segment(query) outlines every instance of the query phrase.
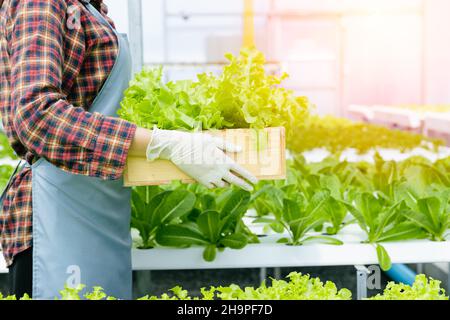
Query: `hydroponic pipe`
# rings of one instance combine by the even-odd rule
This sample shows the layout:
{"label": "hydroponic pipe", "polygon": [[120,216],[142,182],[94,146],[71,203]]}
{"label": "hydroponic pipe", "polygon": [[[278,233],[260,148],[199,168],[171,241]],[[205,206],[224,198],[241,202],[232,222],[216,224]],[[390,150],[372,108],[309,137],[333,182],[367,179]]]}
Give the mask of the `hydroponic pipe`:
{"label": "hydroponic pipe", "polygon": [[393,264],[390,270],[386,271],[387,276],[391,278],[394,282],[402,283],[407,285],[411,285],[415,282],[415,278],[417,274],[410,268],[403,264]]}

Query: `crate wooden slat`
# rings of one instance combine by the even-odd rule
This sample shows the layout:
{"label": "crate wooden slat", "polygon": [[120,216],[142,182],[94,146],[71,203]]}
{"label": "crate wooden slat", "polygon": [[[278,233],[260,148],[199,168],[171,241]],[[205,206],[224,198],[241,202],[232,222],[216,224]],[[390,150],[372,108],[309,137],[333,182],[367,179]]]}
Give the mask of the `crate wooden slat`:
{"label": "crate wooden slat", "polygon": [[[286,146],[285,133],[285,129],[281,127],[276,127],[257,131],[252,129],[232,129],[207,132],[212,135],[222,137],[227,141],[243,147],[243,152],[236,154],[228,154],[231,158],[254,174],[258,179],[265,180],[277,180],[286,178],[286,163],[285,152]],[[128,187],[156,185],[168,184],[172,181],[179,180],[186,183],[195,182],[170,162],[165,160],[158,160],[151,162],[142,157],[129,157],[127,161],[127,165],[124,172],[124,185]]]}

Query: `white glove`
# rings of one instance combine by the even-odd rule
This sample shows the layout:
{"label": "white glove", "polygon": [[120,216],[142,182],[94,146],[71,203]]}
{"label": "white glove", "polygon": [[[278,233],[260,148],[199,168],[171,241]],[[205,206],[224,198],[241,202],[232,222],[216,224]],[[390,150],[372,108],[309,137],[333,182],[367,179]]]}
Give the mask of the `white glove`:
{"label": "white glove", "polygon": [[146,155],[148,160],[162,159],[169,160],[188,175],[200,183],[209,188],[219,187],[220,188],[233,184],[250,192],[254,189],[251,184],[255,184],[258,180],[249,172],[237,164],[223,152],[242,152],[240,147],[234,145],[226,142],[222,139],[213,137],[211,135],[202,133],[191,133],[179,131],[167,130],[161,130],[154,128],[152,135],[152,140],[148,146]]}

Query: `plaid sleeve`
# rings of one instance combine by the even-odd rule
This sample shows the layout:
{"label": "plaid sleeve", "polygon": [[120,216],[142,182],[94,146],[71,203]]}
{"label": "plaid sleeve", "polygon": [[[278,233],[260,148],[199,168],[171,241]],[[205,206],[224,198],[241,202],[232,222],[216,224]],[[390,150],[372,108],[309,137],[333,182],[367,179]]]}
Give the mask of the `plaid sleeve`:
{"label": "plaid sleeve", "polygon": [[[11,17],[14,28],[9,44],[11,60],[11,102],[15,114],[13,124],[19,138],[28,150],[65,170],[75,173],[98,177],[104,179],[119,179],[122,175],[128,152],[136,127],[131,123],[118,119],[106,117],[97,113],[89,113],[82,108],[71,105],[61,89],[62,73],[65,55],[70,55],[72,52],[64,52],[64,42],[67,4],[65,0],[23,0],[18,3],[15,14]],[[83,59],[78,51],[73,53]]]}

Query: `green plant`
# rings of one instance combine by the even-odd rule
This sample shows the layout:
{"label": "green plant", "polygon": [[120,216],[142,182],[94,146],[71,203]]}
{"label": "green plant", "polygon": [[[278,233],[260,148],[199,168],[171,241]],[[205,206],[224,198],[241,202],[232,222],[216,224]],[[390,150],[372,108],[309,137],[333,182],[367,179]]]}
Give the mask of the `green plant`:
{"label": "green plant", "polygon": [[115,297],[109,296],[105,293],[103,288],[96,286],[92,288],[92,291],[82,294],[86,287],[85,285],[79,285],[74,288],[72,288],[66,285],[64,289],[60,291],[60,297],[55,297],[55,300],[89,300],[93,301],[100,300],[117,300]]}
{"label": "green plant", "polygon": [[7,158],[14,160],[18,159],[10,145],[7,137],[6,134],[2,133],[0,133],[0,159]]}
{"label": "green plant", "polygon": [[351,148],[362,154],[367,152],[372,149],[385,148],[391,148],[398,149],[405,151],[413,149],[417,147],[421,147],[433,150],[445,143],[441,140],[428,138],[422,135],[399,130],[394,130],[378,125],[356,122],[343,118],[339,118],[332,116],[322,116],[310,115],[301,122],[295,123],[290,132],[287,132],[287,148],[293,152],[298,153],[318,148],[325,148],[334,154],[338,155],[342,152]]}
{"label": "green plant", "polygon": [[285,230],[280,218],[276,219],[270,218],[269,215],[273,213],[277,217],[281,217],[285,211],[283,207],[283,198],[293,199],[300,202],[304,198],[311,199],[319,192],[325,192],[329,195],[324,203],[320,206],[318,216],[322,217],[322,223],[320,223],[314,229],[321,231],[323,223],[328,223],[332,225],[326,228],[326,232],[330,235],[335,235],[345,226],[354,222],[354,220],[346,219],[348,215],[347,209],[340,201],[345,199],[352,188],[351,183],[353,181],[352,172],[347,163],[341,163],[337,162],[322,164],[307,164],[304,158],[300,156],[296,156],[294,160],[288,162],[288,178],[286,181],[266,182],[262,182],[257,186],[257,190],[253,197],[254,199],[252,205],[260,217],[256,222],[261,222],[266,223],[275,231],[280,233]]}
{"label": "green plant", "polygon": [[25,294],[22,298],[18,299],[17,298],[15,295],[6,296],[2,296],[4,295],[0,293],[0,301],[8,301],[25,300],[30,300],[30,298],[28,294]]}
{"label": "green plant", "polygon": [[202,208],[193,211],[184,223],[175,225],[168,225],[158,231],[156,240],[161,246],[178,247],[183,247],[195,245],[205,246],[203,257],[207,261],[213,261],[217,254],[217,250],[223,250],[224,248],[241,249],[247,245],[250,241],[255,241],[255,237],[242,222],[242,218],[248,209],[250,198],[250,193],[242,190],[231,190],[223,193],[217,200],[211,195],[203,195],[201,199]]}
{"label": "green plant", "polygon": [[325,284],[317,278],[312,278],[308,275],[303,275],[300,273],[292,273],[288,275],[286,280],[278,280],[272,279],[270,287],[264,283],[259,287],[247,287],[243,289],[239,286],[234,284],[227,286],[204,288],[201,289],[201,297],[190,297],[187,291],[180,287],[176,287],[172,289],[170,294],[164,294],[160,297],[152,296],[146,296],[140,300],[238,300],[350,300],[352,296],[351,292],[347,289],[338,290],[334,283],[327,281]]}
{"label": "green plant", "polygon": [[[353,297],[349,289],[344,289],[338,290],[336,286],[333,282],[328,281],[324,283],[318,278],[312,278],[308,275],[304,275],[295,272],[288,275],[286,280],[278,280],[272,279],[270,287],[264,283],[258,287],[247,287],[243,289],[237,285],[204,288],[200,288],[201,296],[197,297],[191,297],[188,291],[179,286],[172,288],[169,293],[165,293],[160,296],[153,296],[147,295],[137,300],[349,300]],[[368,300],[448,300],[444,289],[440,288],[441,282],[432,278],[428,279],[425,275],[417,275],[415,282],[412,286],[390,282],[385,289],[383,294],[376,295]],[[107,295],[101,287],[94,287],[91,292],[83,293],[85,285],[80,285],[75,288],[66,287],[60,292],[60,296],[54,299],[59,300],[118,300],[115,298]],[[3,296],[0,292],[0,300],[17,300],[16,296]],[[32,300],[26,295],[19,300]]]}
{"label": "green plant", "polygon": [[403,213],[404,217],[411,222],[425,230],[431,240],[436,241],[445,241],[448,234],[446,234],[450,227],[450,208],[449,204],[450,194],[450,189],[445,188],[439,191],[435,191],[429,196],[421,198],[410,189],[406,191],[405,202],[408,207]]}
{"label": "green plant", "polygon": [[404,220],[402,213],[402,202],[391,204],[386,200],[374,194],[364,192],[356,195],[352,203],[343,202],[357,221],[360,227],[364,230],[367,235],[367,242],[376,245],[377,254],[381,268],[386,271],[390,269],[391,263],[389,256],[385,249],[380,243],[385,242],[412,239],[418,239],[426,237],[423,230],[415,224]]}
{"label": "green plant", "polygon": [[125,119],[144,127],[152,129],[155,125],[162,129],[203,130],[231,128],[254,128],[259,129],[276,126],[285,126],[289,130],[294,124],[302,121],[310,107],[307,97],[296,97],[293,91],[282,88],[280,84],[288,76],[284,74],[280,77],[266,74],[264,55],[254,48],[247,48],[242,50],[238,58],[228,53],[226,57],[230,63],[224,68],[222,73],[218,76],[211,74],[200,74],[197,81],[180,81],[163,83],[163,68],[145,69],[137,75],[125,93],[125,97],[121,104],[120,116]]}
{"label": "green plant", "polygon": [[276,214],[276,219],[283,225],[290,235],[290,238],[283,238],[278,241],[281,243],[287,243],[293,245],[301,245],[307,242],[314,241],[319,241],[334,245],[341,245],[344,243],[337,239],[331,237],[318,235],[308,235],[308,232],[312,231],[319,227],[321,227],[326,220],[322,210],[325,206],[329,205],[329,193],[326,191],[318,191],[309,199],[300,196],[295,200],[287,199],[283,199],[283,212],[280,216]]}
{"label": "green plant", "polygon": [[440,287],[441,282],[432,278],[428,279],[425,275],[417,275],[414,284],[410,286],[403,284],[397,284],[393,282],[389,282],[386,288],[383,293],[371,298],[373,300],[449,300],[449,297],[445,295],[445,290]]}
{"label": "green plant", "polygon": [[308,164],[303,156],[297,155],[289,164],[289,171],[292,171],[296,179],[295,185],[310,197],[318,191],[323,190],[328,191],[330,196],[324,205],[321,210],[324,217],[326,217],[326,221],[330,226],[326,227],[326,232],[330,235],[338,234],[344,227],[355,222],[355,219],[346,219],[349,217],[347,208],[343,205],[342,201],[351,201],[355,193],[360,192],[361,187],[358,188],[355,184],[358,174],[362,174],[354,165],[334,157],[328,158],[321,162]]}
{"label": "green plant", "polygon": [[346,218],[348,214],[347,207],[333,197],[330,197],[324,205],[322,210],[328,219],[327,220],[331,222],[331,226],[327,227],[326,230],[327,234],[334,235],[338,234],[343,227],[354,222],[354,220],[350,220],[344,223],[345,218]]}
{"label": "green plant", "polygon": [[292,273],[287,276],[288,281],[272,279],[271,287],[263,283],[259,288],[254,288],[248,287],[243,290],[239,286],[221,287],[217,288],[217,296],[222,300],[350,300],[352,295],[348,289],[344,289],[338,290],[334,283],[327,281],[325,284],[317,278],[312,278],[308,275],[303,275],[299,273]]}
{"label": "green plant", "polygon": [[[392,161],[385,161],[377,152],[374,157],[374,164],[362,163],[352,164],[351,166],[353,171],[352,180],[352,184],[355,189],[352,191],[355,191],[349,198],[357,193],[364,192],[375,194],[384,201],[392,205],[399,202],[396,192],[399,185],[406,180],[406,176],[404,172],[410,165],[409,162],[399,163]],[[351,201],[353,199],[347,199]]]}
{"label": "green plant", "polygon": [[138,187],[133,190],[132,197],[132,209],[131,226],[137,229],[142,239],[142,244],[141,248],[151,248],[156,246],[155,239],[159,231],[172,223],[176,222],[184,216],[191,212],[194,207],[196,199],[195,195],[188,191],[182,190],[173,190],[165,191],[159,187]]}
{"label": "green plant", "polygon": [[[14,160],[18,159],[10,145],[7,137],[4,133],[0,133],[0,159]],[[11,176],[14,171],[14,166],[7,164],[2,164],[0,167],[0,191],[2,191],[6,186]]]}
{"label": "green plant", "polygon": [[0,165],[0,190],[3,190],[6,186],[7,185],[10,178],[14,171],[14,169],[12,166],[8,165]]}
{"label": "green plant", "polygon": [[346,187],[340,180],[337,175],[330,173],[321,175],[319,181],[320,185],[323,190],[327,190],[330,194],[330,196],[325,203],[321,209],[324,215],[328,218],[327,221],[331,223],[331,226],[327,227],[326,232],[331,235],[338,234],[341,229],[347,225],[354,222],[354,220],[349,220],[345,222],[344,221],[348,214],[346,206],[341,202],[345,200],[346,194],[346,190],[348,190],[348,186]]}
{"label": "green plant", "polygon": [[[230,189],[209,190],[197,184],[186,185],[177,183],[162,187],[137,188],[133,194],[133,226],[137,228],[144,240],[140,248],[149,248],[159,245],[181,247],[196,245],[205,247],[204,258],[212,261],[220,250],[227,248],[241,248],[248,243],[258,242],[258,238],[245,226],[242,217],[250,207],[258,213],[253,223],[262,223],[265,229],[287,234],[280,242],[298,246],[312,240],[335,244],[343,243],[334,238],[318,234],[325,225],[328,235],[337,235],[345,225],[356,222],[368,236],[365,242],[375,245],[382,269],[389,269],[391,262],[382,243],[394,241],[429,238],[433,240],[445,240],[449,229],[448,188],[444,180],[437,177],[447,175],[448,162],[443,160],[435,164],[419,157],[398,163],[384,161],[378,156],[374,164],[341,162],[333,156],[319,163],[308,163],[300,156],[296,156],[289,164],[288,179],[281,181],[263,181],[258,184],[254,193],[245,196],[245,201],[241,211],[228,217],[224,208],[228,199],[238,191]],[[153,210],[152,198],[177,191],[191,196],[189,207],[180,215],[169,215],[167,220],[161,221],[152,215]],[[225,232],[222,226],[230,218],[234,224]],[[173,201],[165,210],[178,202]],[[157,197],[153,204],[160,203]]]}
{"label": "green plant", "polygon": [[324,207],[331,205],[330,198],[330,192],[325,189],[318,189],[310,193],[306,192],[297,186],[292,184],[286,184],[282,186],[277,186],[275,182],[260,185],[259,189],[254,197],[253,206],[257,211],[260,217],[254,220],[254,223],[264,223],[271,226],[273,230],[279,233],[287,232],[290,238],[283,238],[278,241],[281,243],[286,243],[292,245],[300,245],[310,241],[317,240],[332,244],[341,245],[341,241],[331,237],[324,236],[308,235],[308,232],[321,229],[327,217],[324,213]]}
{"label": "green plant", "polygon": [[256,188],[256,192],[252,196],[251,206],[257,211],[258,218],[253,221],[255,223],[260,223],[265,224],[265,230],[267,233],[270,229],[278,233],[283,233],[285,230],[285,226],[281,222],[281,218],[276,220],[275,216],[281,217],[283,210],[283,200],[287,194],[291,189],[289,185],[286,185],[282,182],[264,182],[259,183]]}

